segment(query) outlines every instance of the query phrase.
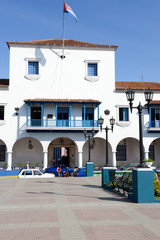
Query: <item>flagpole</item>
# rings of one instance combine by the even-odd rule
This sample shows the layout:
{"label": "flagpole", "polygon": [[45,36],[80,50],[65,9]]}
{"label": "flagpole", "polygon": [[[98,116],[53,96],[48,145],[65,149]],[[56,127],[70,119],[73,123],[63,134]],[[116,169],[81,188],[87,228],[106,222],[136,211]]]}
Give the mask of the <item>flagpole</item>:
{"label": "flagpole", "polygon": [[61,58],[64,59],[65,58],[64,53],[64,26],[65,22],[64,9],[64,0],[63,2],[63,36],[62,49],[62,54]]}

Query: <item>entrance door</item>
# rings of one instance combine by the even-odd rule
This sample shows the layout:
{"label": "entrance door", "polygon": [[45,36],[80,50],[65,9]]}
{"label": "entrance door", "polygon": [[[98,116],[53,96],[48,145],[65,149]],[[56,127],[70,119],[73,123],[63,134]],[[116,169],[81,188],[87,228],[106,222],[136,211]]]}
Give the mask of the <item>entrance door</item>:
{"label": "entrance door", "polygon": [[31,126],[41,126],[41,107],[31,107]]}
{"label": "entrance door", "polygon": [[[85,115],[85,126],[91,127],[94,126],[94,108],[86,108]],[[84,107],[82,110],[82,120],[84,120]]]}
{"label": "entrance door", "polygon": [[69,167],[69,147],[65,147],[64,149],[63,147],[62,156],[62,164],[67,165],[65,166]]}
{"label": "entrance door", "polygon": [[54,165],[65,165],[69,167],[69,147],[54,147],[53,152]]}
{"label": "entrance door", "polygon": [[67,107],[58,107],[57,121],[58,125],[59,126],[60,126],[64,127],[69,126],[69,108]]}

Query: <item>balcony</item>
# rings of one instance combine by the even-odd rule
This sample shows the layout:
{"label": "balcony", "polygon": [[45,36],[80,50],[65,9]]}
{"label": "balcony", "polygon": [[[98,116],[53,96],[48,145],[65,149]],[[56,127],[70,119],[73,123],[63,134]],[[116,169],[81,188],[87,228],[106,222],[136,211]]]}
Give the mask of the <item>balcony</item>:
{"label": "balcony", "polygon": [[[53,132],[72,131],[81,132],[85,128],[88,130],[92,130],[93,127],[95,131],[99,131],[99,125],[98,121],[99,115],[99,106],[101,102],[97,100],[86,99],[28,99],[23,101],[26,103],[26,130],[29,131],[50,131],[48,132],[55,131]],[[96,118],[98,120],[92,120]]]}
{"label": "balcony", "polygon": [[63,131],[83,131],[85,127],[88,131],[89,130],[93,128],[98,131],[99,129],[99,125],[98,120],[62,120],[44,119],[31,119],[30,121],[29,119],[26,125],[26,130],[29,131]]}
{"label": "balcony", "polygon": [[160,120],[155,120],[157,121],[150,121],[149,125],[148,132],[160,132]]}

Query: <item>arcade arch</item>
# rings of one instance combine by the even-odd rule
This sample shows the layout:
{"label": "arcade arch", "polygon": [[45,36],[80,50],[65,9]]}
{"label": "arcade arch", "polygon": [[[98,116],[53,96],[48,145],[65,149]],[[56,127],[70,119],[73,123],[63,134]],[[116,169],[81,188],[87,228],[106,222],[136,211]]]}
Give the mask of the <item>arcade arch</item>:
{"label": "arcade arch", "polygon": [[130,138],[125,138],[120,141],[117,146],[116,151],[116,156],[117,166],[126,165],[126,166],[130,164],[131,163],[139,163],[140,161],[139,141],[137,139],[129,137]]}
{"label": "arcade arch", "polygon": [[27,162],[29,162],[30,167],[39,166],[43,167],[43,149],[42,145],[38,140],[34,138],[26,137],[27,138],[22,138],[16,141],[13,147],[12,166],[12,167],[21,166],[26,166]]}
{"label": "arcade arch", "polygon": [[64,137],[60,137],[62,138],[57,138],[55,139],[49,144],[48,149],[48,167],[55,165],[63,164],[69,167],[74,167],[78,166],[78,149],[76,143],[71,139]]}
{"label": "arcade arch", "polygon": [[[90,158],[91,162],[94,162],[95,166],[100,167],[104,166],[106,163],[106,140],[102,138],[95,137],[90,140],[91,149],[90,150]],[[89,149],[88,140],[84,143],[83,148],[83,166],[86,166],[87,160],[88,162]],[[109,162],[109,166],[112,166],[112,149],[110,143],[108,143],[108,152]]]}
{"label": "arcade arch", "polygon": [[153,164],[157,167],[160,167],[160,138],[156,138],[158,139],[153,140],[150,145],[149,148],[149,156],[147,156],[153,160]]}

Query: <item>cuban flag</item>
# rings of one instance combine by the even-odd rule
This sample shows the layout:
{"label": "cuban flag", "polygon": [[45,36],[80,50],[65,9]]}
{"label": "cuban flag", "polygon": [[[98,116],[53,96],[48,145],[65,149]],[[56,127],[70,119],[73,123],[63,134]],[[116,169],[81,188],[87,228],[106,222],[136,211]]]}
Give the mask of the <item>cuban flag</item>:
{"label": "cuban flag", "polygon": [[64,8],[63,12],[66,13],[70,13],[76,20],[77,21],[78,21],[77,17],[73,11],[66,3],[65,1],[64,3]]}

